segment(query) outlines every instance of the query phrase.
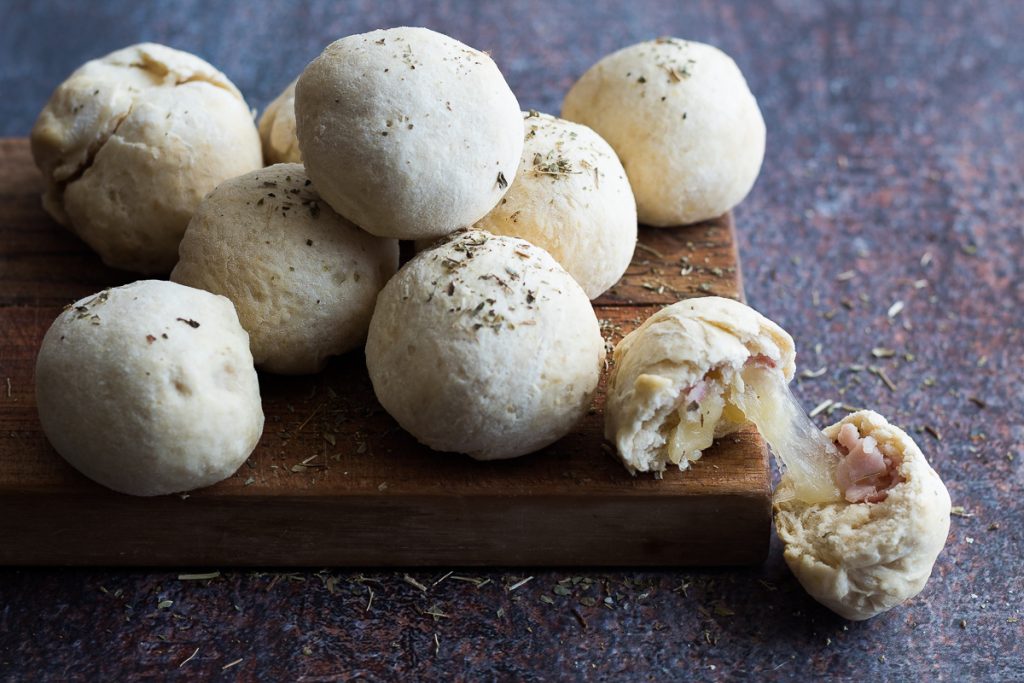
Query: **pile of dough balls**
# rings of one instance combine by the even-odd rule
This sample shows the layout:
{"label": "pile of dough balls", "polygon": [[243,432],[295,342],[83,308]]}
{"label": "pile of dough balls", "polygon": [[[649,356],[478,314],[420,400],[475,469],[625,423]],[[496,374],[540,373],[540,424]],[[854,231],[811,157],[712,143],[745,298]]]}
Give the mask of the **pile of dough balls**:
{"label": "pile of dough balls", "polygon": [[[116,269],[171,276],[171,281],[141,280],[70,304],[49,328],[36,363],[39,420],[56,451],[83,474],[119,492],[154,496],[207,486],[232,475],[255,448],[264,427],[256,369],[289,374],[318,372],[331,357],[365,346],[367,368],[379,403],[414,437],[431,448],[488,460],[516,457],[542,449],[566,435],[589,409],[606,359],[604,341],[591,302],[621,279],[632,259],[639,222],[659,227],[689,224],[721,216],[744,199],[757,178],[765,151],[765,122],[740,70],[725,53],[709,45],[667,37],[631,46],[599,60],[567,92],[560,118],[521,108],[490,55],[425,28],[401,27],[348,36],[330,44],[273,101],[258,122],[228,77],[197,57],[155,44],[134,45],[85,64],[56,89],[32,128],[32,152],[46,182],[43,206]],[[811,595],[847,618],[863,620],[920,592],[949,531],[949,494],[912,439],[875,413],[862,410],[820,433],[786,387],[796,368],[792,338],[779,326],[739,302],[709,297],[667,306],[622,340],[616,349],[605,409],[606,434],[631,473],[689,468],[715,439],[753,422],[786,468],[775,498],[777,527],[790,567]],[[430,244],[399,269],[399,239]]]}
{"label": "pile of dough balls", "polygon": [[[143,281],[78,301],[54,323],[38,358],[40,413],[45,431],[58,452],[88,477],[124,493],[154,495],[205,486],[231,475],[254,448],[262,426],[256,370],[297,375],[321,371],[330,358],[364,346],[379,399],[417,438],[436,449],[461,452],[483,459],[512,457],[540,449],[568,433],[588,408],[600,378],[605,349],[590,302],[620,278],[632,256],[637,230],[635,201],[624,170],[611,147],[587,127],[534,113],[525,114],[490,56],[428,29],[401,27],[346,37],[327,46],[273,101],[258,121],[231,80],[199,57],[157,44],[133,45],[80,66],[54,92],[32,128],[32,152],[46,182],[43,207],[89,245],[107,265],[144,274],[170,275],[171,282]],[[399,239],[445,240],[450,240],[412,260],[398,278]],[[82,399],[89,384],[103,387],[104,402]],[[446,400],[421,401],[427,387]],[[435,346],[433,359],[411,352]],[[225,386],[239,393],[239,401],[223,396]],[[436,373],[442,356],[452,371]]]}

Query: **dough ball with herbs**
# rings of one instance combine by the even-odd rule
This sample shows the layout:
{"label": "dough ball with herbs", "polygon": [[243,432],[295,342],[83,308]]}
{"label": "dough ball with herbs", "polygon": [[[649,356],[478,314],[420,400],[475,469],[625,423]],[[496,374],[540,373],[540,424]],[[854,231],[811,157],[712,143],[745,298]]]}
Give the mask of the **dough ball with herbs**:
{"label": "dough ball with herbs", "polygon": [[349,36],[331,44],[305,68],[296,85],[295,103],[297,131],[303,162],[323,197],[334,209],[374,235],[406,239],[437,238],[476,222],[491,210],[503,196],[516,169],[523,144],[523,128],[518,102],[490,56],[429,29],[402,27]]}
{"label": "dough ball with herbs", "polygon": [[537,112],[527,112],[525,116],[525,142],[518,169],[507,194],[489,214],[476,223],[476,227],[493,233],[519,237],[545,249],[574,277],[592,300],[619,281],[631,261],[637,237],[637,220],[635,200],[624,170],[613,150],[600,136],[585,126]]}
{"label": "dough ball with herbs", "polygon": [[246,333],[240,325],[231,302],[225,298],[170,282],[149,280],[137,282],[89,296],[67,307],[46,332],[36,363],[36,396],[42,429],[57,452],[83,475],[118,492],[143,496],[167,494],[209,486],[232,475],[256,447],[264,424],[259,388]]}
{"label": "dough ball with herbs", "polygon": [[544,250],[519,239],[468,229],[424,251],[407,263],[381,292],[370,327],[366,350],[367,365],[377,398],[402,427],[431,449],[464,453],[481,460],[511,458],[539,450],[567,434],[588,409],[597,386],[605,354],[598,322],[586,295],[572,277]]}
{"label": "dough ball with herbs", "polygon": [[748,194],[758,175],[765,151],[765,125],[758,105],[736,63],[726,54],[713,46],[674,38],[661,38],[622,49],[598,61],[574,84],[564,99],[562,117],[590,126],[613,146],[622,162],[636,196],[640,223],[656,226],[687,224],[717,217],[737,205]]}
{"label": "dough ball with herbs", "polygon": [[241,94],[225,75],[197,56],[148,42],[125,48],[84,64],[55,90],[32,129],[31,144],[34,158],[47,183],[42,203],[47,212],[86,242],[110,267],[150,274],[167,274],[177,261],[177,247],[197,203],[221,181],[263,166],[260,141],[251,113]]}
{"label": "dough ball with herbs", "polygon": [[302,159],[296,135],[295,102],[295,80],[267,107],[260,119],[258,127],[263,149],[264,160],[268,165],[280,163],[301,163]]}
{"label": "dough ball with herbs", "polygon": [[325,204],[299,164],[277,164],[224,182],[205,198],[196,211],[180,247],[180,259],[171,276],[174,281],[225,296],[235,304],[242,326],[248,331],[256,366],[272,372],[291,374],[312,373],[323,368],[329,357],[358,348],[364,341],[378,292],[398,268],[398,241],[376,237],[356,227]]}

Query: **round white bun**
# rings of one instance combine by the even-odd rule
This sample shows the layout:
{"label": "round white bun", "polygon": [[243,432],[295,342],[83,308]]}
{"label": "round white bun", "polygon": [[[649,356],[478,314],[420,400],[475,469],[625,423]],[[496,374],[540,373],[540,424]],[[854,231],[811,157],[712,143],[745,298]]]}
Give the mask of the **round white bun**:
{"label": "round white bun", "polygon": [[515,173],[523,143],[523,128],[518,102],[490,57],[453,39],[426,29],[401,27],[346,37],[329,45],[302,73],[296,85],[295,107],[298,137],[306,169],[326,201],[339,213],[375,235],[406,239],[437,238],[478,221],[499,202]]}
{"label": "round white bun", "polygon": [[[843,501],[827,504],[808,504],[795,497],[775,504],[775,522],[778,534],[784,545],[784,559],[798,580],[810,595],[836,613],[850,620],[864,620],[893,607],[918,594],[926,584],[938,555],[945,544],[950,524],[951,501],[947,489],[914,441],[903,431],[875,412],[865,410],[851,414],[823,431],[829,439],[835,440],[844,424],[853,424],[861,437],[874,437],[881,451],[898,463],[896,470],[901,480],[889,490],[884,500],[874,503],[850,503]],[[791,484],[784,473],[779,489],[783,491]]]}
{"label": "round white bun", "polygon": [[377,398],[398,423],[422,443],[436,450],[462,452],[481,460],[509,458],[536,451],[566,435],[587,410],[597,386],[604,357],[604,344],[596,317],[585,293],[567,272],[545,251],[522,240],[470,229],[456,233],[448,240],[422,252],[404,266],[381,292],[371,324],[366,349],[367,365]]}
{"label": "round white bun", "polygon": [[295,104],[295,81],[293,81],[270,104],[260,118],[258,127],[261,140],[265,164],[290,163],[301,163],[302,159],[296,134]]}
{"label": "round white bun", "polygon": [[525,141],[518,170],[509,190],[494,209],[477,223],[476,227],[494,233],[522,238],[548,251],[577,281],[591,299],[595,299],[619,280],[628,267],[634,251],[637,234],[636,203],[624,170],[611,147],[597,134],[585,126],[532,111],[525,114]]}
{"label": "round white bun", "polygon": [[196,211],[180,247],[180,260],[171,275],[173,281],[225,296],[235,304],[241,324],[248,331],[255,365],[271,372],[290,374],[313,373],[323,368],[328,358],[358,348],[364,340],[378,293],[398,267],[398,242],[366,233],[324,205],[300,164],[277,164],[224,182],[205,198]]}
{"label": "round white bun", "polygon": [[601,59],[576,82],[565,97],[561,116],[591,127],[613,146],[622,162],[636,197],[640,223],[661,227],[692,223],[720,216],[740,202],[750,192],[759,172],[765,149],[765,126],[758,105],[737,65],[727,54],[710,45],[671,38],[661,38],[622,49]]}
{"label": "round white bun", "polygon": [[264,424],[258,382],[245,334],[229,299],[166,281],[140,281],[85,298],[66,308],[45,334],[36,365],[36,397],[43,430],[58,453],[85,476],[116,491],[141,496],[161,495],[208,486],[232,475],[255,448]]}
{"label": "round white bun", "polygon": [[160,45],[146,43],[125,48],[83,65],[56,89],[35,123],[31,137],[32,154],[47,183],[42,206],[57,220],[83,239],[109,266],[143,273],[166,274],[177,261],[177,246],[192,214],[202,197],[223,180],[263,166],[260,140],[250,111],[238,90],[225,76],[199,57]]}

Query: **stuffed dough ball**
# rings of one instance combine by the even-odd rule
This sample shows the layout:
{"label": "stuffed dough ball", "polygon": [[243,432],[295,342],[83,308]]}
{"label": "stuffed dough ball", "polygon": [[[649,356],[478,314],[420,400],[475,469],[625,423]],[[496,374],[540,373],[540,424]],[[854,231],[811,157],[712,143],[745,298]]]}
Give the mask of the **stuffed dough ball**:
{"label": "stuffed dough ball", "polygon": [[177,246],[200,199],[221,181],[263,166],[260,140],[251,113],[241,94],[225,75],[197,56],[148,42],[125,48],[81,66],[55,90],[33,127],[31,141],[32,154],[47,183],[42,203],[47,212],[86,242],[110,267],[150,274],[167,274],[177,261]]}
{"label": "stuffed dough ball", "polygon": [[605,410],[605,437],[614,444],[619,456],[629,471],[662,473],[671,464],[685,471],[715,439],[729,434],[751,421],[752,410],[743,399],[755,374],[769,374],[785,387],[796,369],[793,339],[782,328],[743,303],[720,297],[702,297],[684,300],[659,310],[619,342],[613,353],[614,366],[608,380]]}
{"label": "stuffed dough ball", "polygon": [[67,307],[46,332],[36,363],[36,396],[42,429],[57,452],[83,475],[118,492],[143,496],[167,494],[208,486],[232,475],[256,447],[264,425],[258,382],[246,334],[229,299],[167,281],[140,281],[87,297]]}
{"label": "stuffed dough ball", "polygon": [[367,365],[377,398],[402,427],[431,449],[464,453],[481,460],[511,458],[539,450],[567,434],[588,409],[597,386],[604,358],[604,344],[596,317],[585,293],[567,272],[545,251],[523,240],[468,229],[418,254],[393,277],[378,297],[366,346]]}
{"label": "stuffed dough ball", "polygon": [[591,127],[615,149],[625,169],[637,201],[640,222],[658,227],[693,223],[716,217],[737,205],[748,194],[758,175],[765,151],[765,125],[758,105],[736,63],[726,54],[713,46],[674,38],[661,38],[622,49],[598,61],[574,84],[564,99],[562,117]]}
{"label": "stuffed dough ball", "polygon": [[295,102],[295,81],[293,81],[268,106],[259,120],[258,130],[260,135],[265,163],[269,165],[280,163],[301,163],[302,159],[296,135]]}
{"label": "stuffed dough ball", "polygon": [[405,239],[437,238],[478,221],[497,204],[513,180],[523,145],[523,126],[518,103],[491,57],[449,37],[423,28],[399,27],[346,37],[329,45],[302,73],[296,85],[295,108],[298,141],[307,171],[330,207],[374,235]]}
{"label": "stuffed dough ball", "polygon": [[323,368],[329,358],[357,348],[364,342],[378,292],[398,268],[398,241],[376,237],[356,227],[325,204],[299,164],[277,164],[224,182],[206,197],[196,211],[180,247],[180,260],[171,275],[173,281],[225,296],[234,303],[242,326],[248,331],[255,365],[270,372],[289,374],[314,373]]}
{"label": "stuffed dough ball", "polygon": [[839,452],[835,475],[843,499],[824,503],[810,503],[797,496],[789,473],[784,474],[775,497],[775,525],[784,546],[784,559],[803,587],[815,599],[846,619],[863,620],[889,609],[918,594],[924,588],[949,532],[951,504],[947,489],[912,438],[877,413],[865,410],[851,414],[823,431]]}
{"label": "stuffed dough ball", "polygon": [[637,221],[635,200],[624,170],[613,150],[601,137],[585,126],[533,111],[524,114],[525,141],[518,169],[507,193],[493,210],[474,226],[494,233],[522,238],[548,251],[576,280],[591,299],[595,299],[619,280],[630,264],[637,239]]}

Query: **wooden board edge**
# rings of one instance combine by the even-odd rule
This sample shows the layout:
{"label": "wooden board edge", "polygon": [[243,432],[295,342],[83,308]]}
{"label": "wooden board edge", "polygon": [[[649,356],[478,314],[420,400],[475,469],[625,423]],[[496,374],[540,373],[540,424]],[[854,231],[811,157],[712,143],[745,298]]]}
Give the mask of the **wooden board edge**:
{"label": "wooden board edge", "polygon": [[[683,498],[666,497],[596,498],[585,495],[547,498],[490,496],[466,497],[405,496],[388,500],[370,496],[339,501],[272,497],[262,502],[212,499],[205,504],[174,498],[94,498],[57,502],[52,495],[5,495],[0,503],[0,565],[113,566],[135,567],[240,566],[340,567],[379,566],[704,566],[760,564],[767,556],[771,519],[770,497],[750,493]],[[70,518],[59,516],[68,508],[78,511]]]}

